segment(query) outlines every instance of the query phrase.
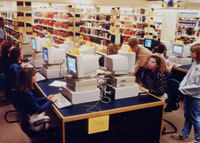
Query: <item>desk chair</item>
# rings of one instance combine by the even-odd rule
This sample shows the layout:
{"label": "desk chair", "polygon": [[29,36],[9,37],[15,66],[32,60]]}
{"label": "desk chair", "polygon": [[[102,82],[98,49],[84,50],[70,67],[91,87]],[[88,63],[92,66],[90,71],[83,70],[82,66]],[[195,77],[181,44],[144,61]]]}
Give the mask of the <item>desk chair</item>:
{"label": "desk chair", "polygon": [[[33,123],[34,126],[38,126],[42,125],[42,127],[43,127],[41,131],[34,131],[30,129],[29,120],[29,116],[24,112],[23,108],[20,108],[20,102],[18,105],[15,101],[13,104],[16,110],[11,110],[6,112],[4,116],[5,121],[8,123],[19,123],[22,130],[29,138],[31,138],[32,143],[39,143],[49,141],[51,140],[51,142],[53,137],[53,141],[57,140],[56,134],[57,128],[51,128],[45,129],[46,125],[50,123],[50,120],[48,119],[41,119]],[[19,118],[18,120],[9,120],[8,117],[10,113],[17,113]],[[49,138],[50,137],[52,138]]]}
{"label": "desk chair", "polygon": [[0,76],[0,90],[1,94],[0,99],[0,107],[1,107],[11,104],[12,102],[8,100],[5,94],[6,94],[6,89],[8,86],[8,82],[7,75],[3,73],[1,73]]}
{"label": "desk chair", "polygon": [[[177,80],[173,79],[169,79],[167,82],[167,89],[168,99],[166,100],[167,104],[166,109],[165,107],[165,112],[172,112],[174,110],[178,110],[180,106],[181,96],[182,95],[178,89],[180,84]],[[177,133],[177,129],[175,125],[169,121],[165,119],[162,120],[164,121],[170,125],[173,129],[173,131],[166,131],[166,129],[164,126],[162,133],[163,134],[168,134]]]}

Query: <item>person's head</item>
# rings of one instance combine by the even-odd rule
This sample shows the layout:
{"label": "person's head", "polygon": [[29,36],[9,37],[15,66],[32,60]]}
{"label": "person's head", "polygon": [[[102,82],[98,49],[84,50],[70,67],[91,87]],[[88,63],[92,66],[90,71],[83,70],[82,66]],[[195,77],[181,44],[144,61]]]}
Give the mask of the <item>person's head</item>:
{"label": "person's head", "polygon": [[118,50],[115,44],[111,43],[110,43],[107,49],[107,55],[117,54],[118,52]]}
{"label": "person's head", "polygon": [[162,54],[166,52],[166,46],[162,43],[160,43],[156,48],[156,52]]}
{"label": "person's head", "polygon": [[10,58],[11,64],[14,63],[18,63],[23,59],[23,55],[20,48],[13,48],[10,53]]}
{"label": "person's head", "polygon": [[0,25],[2,28],[5,24],[4,20],[1,16],[0,18]]}
{"label": "person's head", "polygon": [[155,55],[152,55],[149,59],[147,64],[147,68],[153,71],[153,72],[156,71],[160,71],[161,61],[159,57]]}
{"label": "person's head", "polygon": [[2,47],[1,54],[3,56],[9,56],[9,54],[11,50],[12,45],[9,43],[5,43],[5,45],[4,43]]}
{"label": "person's head", "polygon": [[196,44],[192,46],[191,45],[190,52],[191,50],[191,55],[192,59],[194,59],[199,65],[200,61],[200,44]]}
{"label": "person's head", "polygon": [[137,39],[138,38],[129,38],[128,40],[128,44],[131,48],[133,52],[137,52],[139,49],[138,45],[139,43]]}
{"label": "person's head", "polygon": [[33,86],[35,82],[36,84],[36,69],[34,68],[24,68],[24,70],[23,68],[19,74],[17,82],[16,90],[19,91],[29,91],[33,90]]}

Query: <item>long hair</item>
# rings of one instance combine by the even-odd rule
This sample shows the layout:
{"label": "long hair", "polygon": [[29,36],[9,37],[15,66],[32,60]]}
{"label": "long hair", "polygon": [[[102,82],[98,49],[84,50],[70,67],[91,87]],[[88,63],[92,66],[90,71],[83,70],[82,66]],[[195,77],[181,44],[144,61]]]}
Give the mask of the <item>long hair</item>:
{"label": "long hair", "polygon": [[13,48],[10,53],[10,64],[17,63],[18,63],[18,58],[20,57],[21,53],[21,49],[19,48]]}
{"label": "long hair", "polygon": [[153,56],[149,56],[151,57],[148,59],[153,58],[156,60],[156,63],[158,66],[156,69],[157,72],[160,72],[161,65],[161,61],[160,57],[159,57],[155,55],[151,55]]}
{"label": "long hair", "polygon": [[3,43],[1,54],[3,56],[8,56],[9,52],[9,51],[12,46],[10,43],[5,43],[4,45]]}
{"label": "long hair", "polygon": [[161,53],[161,54],[165,52],[166,50],[166,46],[162,43],[161,43],[156,47],[156,51],[157,53]]}
{"label": "long hair", "polygon": [[192,46],[191,46],[190,50],[191,52],[195,52],[197,57],[195,58],[197,59],[195,59],[198,64],[200,64],[200,44],[198,44],[200,43],[196,44]]}
{"label": "long hair", "polygon": [[23,68],[19,74],[17,82],[16,90],[19,91],[29,91],[33,90],[33,88],[32,77],[36,75],[36,69],[34,68],[24,68],[24,70]]}

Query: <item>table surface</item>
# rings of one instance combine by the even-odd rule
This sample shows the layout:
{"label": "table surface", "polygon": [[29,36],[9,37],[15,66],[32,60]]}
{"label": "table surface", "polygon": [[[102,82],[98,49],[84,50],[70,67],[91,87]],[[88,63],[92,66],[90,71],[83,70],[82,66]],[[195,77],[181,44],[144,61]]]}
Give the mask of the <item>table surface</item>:
{"label": "table surface", "polygon": [[[164,101],[160,100],[160,99],[150,95],[146,94],[147,95],[142,95],[134,97],[117,100],[112,99],[110,103],[106,103],[108,104],[99,101],[81,104],[74,105],[69,107],[64,107],[66,108],[58,109],[56,106],[57,109],[64,118],[80,115],[88,114],[93,113],[101,113],[102,111],[104,112],[116,109],[120,109],[124,108],[133,107],[144,105],[145,107],[148,106],[153,106],[152,104],[159,102],[160,106],[162,103],[164,106]],[[49,86],[49,84],[56,80],[47,80],[49,79],[38,82],[37,83],[37,84],[42,91],[43,91],[45,95],[55,94],[61,91],[59,87],[55,87]],[[91,107],[95,105],[96,104],[97,108],[93,108],[90,112],[86,111]],[[57,80],[64,81],[63,79],[55,79]],[[137,109],[142,108],[144,107],[137,107]],[[121,111],[117,111],[115,112],[119,112]],[[147,105],[150,104],[152,105]],[[123,112],[122,110],[121,112]]]}

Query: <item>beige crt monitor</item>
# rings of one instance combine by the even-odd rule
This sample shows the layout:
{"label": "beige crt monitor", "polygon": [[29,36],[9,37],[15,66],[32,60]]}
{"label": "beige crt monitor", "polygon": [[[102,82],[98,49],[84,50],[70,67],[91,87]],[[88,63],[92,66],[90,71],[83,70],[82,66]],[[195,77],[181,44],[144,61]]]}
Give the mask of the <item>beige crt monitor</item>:
{"label": "beige crt monitor", "polygon": [[78,78],[82,78],[94,75],[96,75],[96,72],[99,67],[98,60],[98,56],[94,55],[73,55],[69,53],[67,53],[67,58],[66,56],[67,60],[66,58],[68,72],[74,77]]}

